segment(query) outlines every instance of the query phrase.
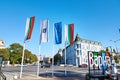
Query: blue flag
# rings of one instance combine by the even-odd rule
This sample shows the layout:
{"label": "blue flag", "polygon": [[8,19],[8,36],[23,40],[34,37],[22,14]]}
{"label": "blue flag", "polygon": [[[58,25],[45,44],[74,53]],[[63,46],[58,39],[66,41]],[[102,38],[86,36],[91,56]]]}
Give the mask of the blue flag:
{"label": "blue flag", "polygon": [[62,42],[62,22],[58,22],[60,23],[56,23],[54,24],[54,28],[55,40],[56,45],[57,44],[61,44]]}

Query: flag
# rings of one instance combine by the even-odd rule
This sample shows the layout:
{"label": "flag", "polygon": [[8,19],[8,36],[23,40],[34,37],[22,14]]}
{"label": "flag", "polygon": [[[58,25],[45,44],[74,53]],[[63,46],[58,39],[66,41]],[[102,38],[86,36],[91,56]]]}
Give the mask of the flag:
{"label": "flag", "polygon": [[69,25],[65,25],[65,43],[68,44],[73,44],[74,42],[74,24],[67,24]]}
{"label": "flag", "polygon": [[54,28],[55,40],[56,45],[57,44],[61,44],[62,42],[62,22],[59,22],[54,24]]}
{"label": "flag", "polygon": [[119,29],[119,34],[120,32],[120,27]]}
{"label": "flag", "polygon": [[32,32],[34,26],[35,16],[29,18],[27,18],[26,22],[26,26],[25,37],[24,41],[27,40],[29,40],[31,38]]}
{"label": "flag", "polygon": [[48,19],[44,20],[43,20],[41,24],[41,28],[40,37],[40,43],[43,42],[48,42],[48,33],[49,21]]}

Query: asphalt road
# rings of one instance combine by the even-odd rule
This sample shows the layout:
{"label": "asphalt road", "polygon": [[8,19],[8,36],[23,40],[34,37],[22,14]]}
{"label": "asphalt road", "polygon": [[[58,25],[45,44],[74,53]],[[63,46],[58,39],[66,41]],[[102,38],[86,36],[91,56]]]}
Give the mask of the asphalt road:
{"label": "asphalt road", "polygon": [[[23,67],[23,72],[22,79],[19,79],[20,71],[20,67],[15,67],[12,66],[8,67],[2,68],[2,72],[5,73],[7,73],[9,75],[17,75],[18,77],[18,79],[16,80],[85,80],[85,75],[88,71],[88,68],[84,68],[70,67],[66,67],[67,75],[66,77],[65,75],[65,68],[61,66],[55,66],[52,68],[53,67],[49,68],[40,68],[39,77],[37,77],[37,66],[27,66]],[[54,72],[54,76],[52,76],[52,71]],[[9,78],[12,76],[6,76]],[[119,76],[119,80],[120,80],[120,74]]]}
{"label": "asphalt road", "polygon": [[[49,78],[51,80],[51,79],[58,80],[63,80],[67,78],[68,79],[69,77],[69,80],[71,79],[73,80],[75,79],[78,80],[84,80],[85,76],[85,75],[88,71],[88,68],[84,68],[70,67],[66,67],[67,74],[65,77],[65,68],[62,66],[55,66],[52,68],[53,67],[49,68],[38,68],[40,69],[39,76],[40,77],[45,78]],[[36,77],[37,73],[37,66],[26,66],[24,67],[23,68],[23,77],[26,77],[26,80],[27,80],[27,78],[31,77],[33,77],[31,76]],[[2,68],[2,72],[5,73],[7,72],[8,74],[8,72],[12,74],[17,74],[18,78],[19,77],[20,71],[20,67],[11,67],[13,66],[9,67]],[[52,75],[52,70],[54,74],[54,76],[52,76]],[[73,79],[71,78],[75,78]]]}

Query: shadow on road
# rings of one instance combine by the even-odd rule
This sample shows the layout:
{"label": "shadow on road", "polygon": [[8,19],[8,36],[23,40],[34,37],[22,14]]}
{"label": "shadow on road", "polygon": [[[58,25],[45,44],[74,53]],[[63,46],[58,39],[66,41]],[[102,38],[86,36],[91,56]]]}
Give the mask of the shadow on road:
{"label": "shadow on road", "polygon": [[40,77],[51,78],[57,78],[57,80],[85,80],[85,74],[81,74],[73,71],[67,71],[67,75],[65,77],[65,71],[63,70],[55,70],[54,72],[54,76],[52,76],[52,72],[40,73],[39,75]]}

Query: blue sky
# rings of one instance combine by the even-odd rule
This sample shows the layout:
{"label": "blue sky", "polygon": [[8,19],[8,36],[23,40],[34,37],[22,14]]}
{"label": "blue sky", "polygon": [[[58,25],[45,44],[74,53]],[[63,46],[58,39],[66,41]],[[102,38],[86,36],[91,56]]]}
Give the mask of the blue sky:
{"label": "blue sky", "polygon": [[[62,21],[63,27],[64,29],[64,24],[67,24],[74,23],[75,27],[75,30],[74,35],[76,35],[78,33],[80,37],[86,39],[101,42],[105,48],[106,47],[109,46],[116,47],[120,50],[119,43],[120,45],[120,41],[119,41],[115,43],[113,41],[120,39],[120,34],[118,30],[120,27],[120,1],[118,0],[0,0],[0,38],[4,40],[7,47],[9,47],[10,44],[15,43],[21,43],[19,44],[23,45],[24,36],[25,32],[26,19],[32,16],[35,16],[35,23],[31,39],[30,40],[26,42],[26,49],[30,50],[33,53],[37,55],[38,55],[38,51],[40,31],[40,25],[41,21],[45,19],[49,19],[50,23],[49,31],[49,42],[47,43],[41,44],[41,55],[44,56],[52,56],[52,45],[53,47],[52,38],[53,38],[52,34],[53,28],[52,28],[54,23]],[[63,34],[63,41],[61,45],[54,45],[55,50],[53,51],[56,53],[59,47],[60,48],[64,49],[64,31]],[[114,40],[112,41],[109,40]]]}

